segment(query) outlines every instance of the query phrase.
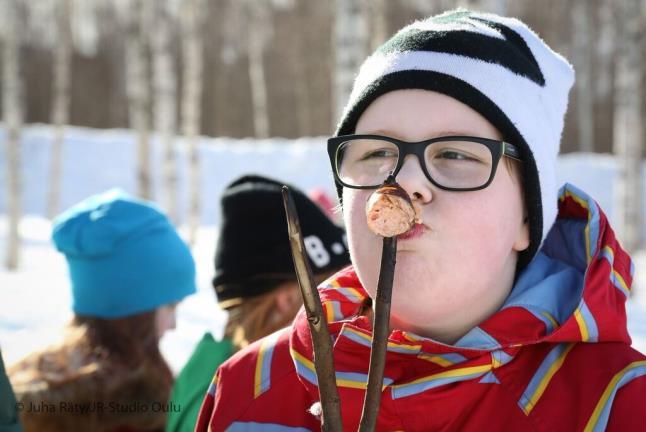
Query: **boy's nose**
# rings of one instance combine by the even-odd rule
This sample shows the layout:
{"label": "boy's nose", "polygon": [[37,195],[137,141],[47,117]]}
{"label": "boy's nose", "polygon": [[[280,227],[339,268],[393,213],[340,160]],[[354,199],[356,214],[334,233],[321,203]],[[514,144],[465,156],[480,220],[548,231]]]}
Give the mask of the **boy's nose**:
{"label": "boy's nose", "polygon": [[418,200],[420,203],[425,204],[431,201],[433,197],[432,185],[422,170],[419,160],[413,155],[408,155],[401,169],[397,175],[396,180],[399,184],[409,195],[414,200]]}

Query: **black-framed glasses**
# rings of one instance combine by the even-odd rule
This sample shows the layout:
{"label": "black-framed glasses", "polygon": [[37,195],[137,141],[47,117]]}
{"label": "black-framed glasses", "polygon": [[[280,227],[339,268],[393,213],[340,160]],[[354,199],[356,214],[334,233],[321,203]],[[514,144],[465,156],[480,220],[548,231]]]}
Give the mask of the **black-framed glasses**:
{"label": "black-framed glasses", "polygon": [[431,183],[442,189],[452,191],[472,191],[486,188],[493,179],[502,155],[521,161],[520,152],[515,146],[504,141],[468,136],[446,136],[415,142],[408,142],[389,137],[377,135],[346,135],[328,138],[328,152],[336,180],[343,186],[358,189],[371,189],[380,187],[391,172],[396,177],[408,155],[416,155],[424,173]]}

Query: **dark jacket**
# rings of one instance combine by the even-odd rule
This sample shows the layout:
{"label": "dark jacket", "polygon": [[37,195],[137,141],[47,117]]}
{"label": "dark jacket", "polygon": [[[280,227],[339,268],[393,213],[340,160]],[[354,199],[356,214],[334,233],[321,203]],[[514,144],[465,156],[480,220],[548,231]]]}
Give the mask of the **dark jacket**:
{"label": "dark jacket", "polygon": [[17,412],[20,408],[17,404],[14,394],[7,376],[5,370],[1,352],[0,350],[0,432],[18,432],[22,431],[18,418]]}

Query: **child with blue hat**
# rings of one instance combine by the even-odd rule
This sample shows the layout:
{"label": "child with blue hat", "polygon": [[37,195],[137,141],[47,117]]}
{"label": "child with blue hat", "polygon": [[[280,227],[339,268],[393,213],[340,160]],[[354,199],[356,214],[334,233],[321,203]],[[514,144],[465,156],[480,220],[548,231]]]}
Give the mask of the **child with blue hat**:
{"label": "child with blue hat", "polygon": [[73,297],[73,309],[76,314],[108,319],[119,318],[154,309],[160,306],[174,303],[195,292],[195,266],[190,252],[165,215],[151,204],[134,198],[117,189],[88,198],[65,212],[54,221],[53,240],[57,249],[65,255],[69,267]]}
{"label": "child with blue hat", "polygon": [[[159,340],[164,331],[173,326],[175,305],[185,297],[195,292],[195,265],[189,249],[165,215],[152,203],[132,197],[117,188],[85,199],[54,219],[52,239],[57,250],[64,254],[69,267],[74,317],[61,343],[30,355],[8,370],[18,401],[26,406],[45,404],[56,408],[36,412],[22,411],[21,418],[25,430],[129,430],[150,431],[163,429],[166,419],[166,410],[153,408],[167,404],[173,377],[159,350]],[[62,409],[66,406],[91,406],[95,408],[81,411]]]}

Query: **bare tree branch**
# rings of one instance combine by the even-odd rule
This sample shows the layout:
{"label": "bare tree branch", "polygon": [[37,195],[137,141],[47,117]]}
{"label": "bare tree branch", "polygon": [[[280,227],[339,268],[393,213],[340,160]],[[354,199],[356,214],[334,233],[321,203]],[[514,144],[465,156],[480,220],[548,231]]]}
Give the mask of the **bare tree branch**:
{"label": "bare tree branch", "polygon": [[295,268],[305,307],[314,349],[314,362],[322,408],[322,431],[342,431],[342,424],[340,410],[340,401],[337,390],[332,347],[326,318],[323,312],[321,302],[316,285],[314,284],[302,237],[297,211],[292,197],[288,187],[283,186],[282,192],[287,217],[289,238]]}

